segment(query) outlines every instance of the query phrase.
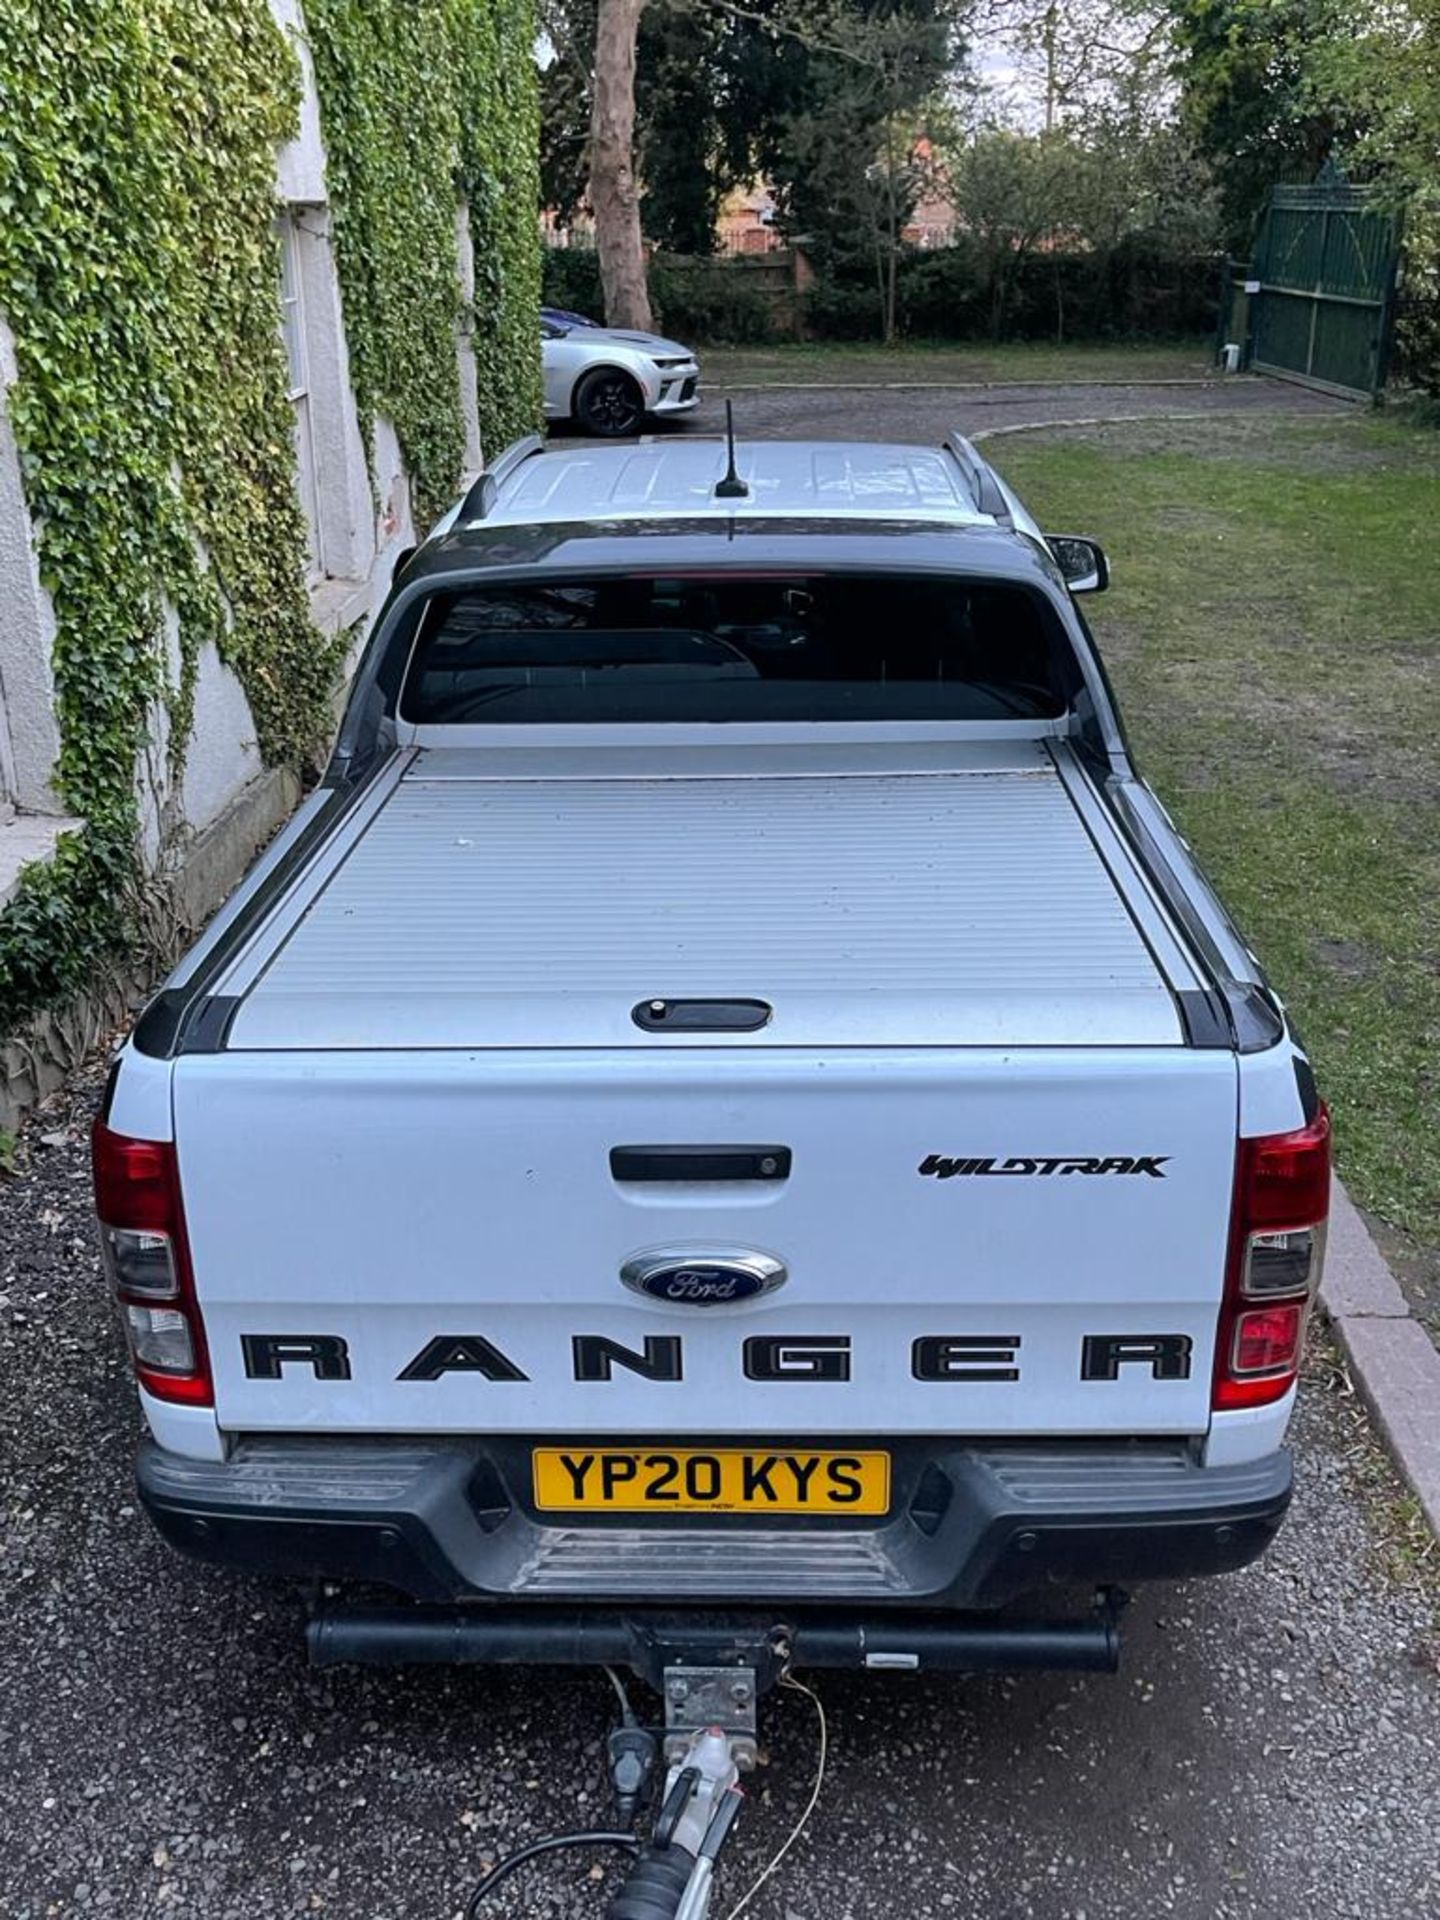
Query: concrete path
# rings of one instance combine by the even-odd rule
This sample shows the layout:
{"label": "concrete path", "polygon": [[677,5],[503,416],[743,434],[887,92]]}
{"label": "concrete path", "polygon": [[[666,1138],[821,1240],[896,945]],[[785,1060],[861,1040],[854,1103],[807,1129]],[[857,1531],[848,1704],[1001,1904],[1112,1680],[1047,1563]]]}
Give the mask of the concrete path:
{"label": "concrete path", "polygon": [[1413,1316],[1405,1295],[1344,1190],[1338,1188],[1333,1199],[1322,1304],[1352,1375],[1406,1483],[1418,1501],[1432,1531],[1440,1541],[1440,1353],[1426,1328]]}

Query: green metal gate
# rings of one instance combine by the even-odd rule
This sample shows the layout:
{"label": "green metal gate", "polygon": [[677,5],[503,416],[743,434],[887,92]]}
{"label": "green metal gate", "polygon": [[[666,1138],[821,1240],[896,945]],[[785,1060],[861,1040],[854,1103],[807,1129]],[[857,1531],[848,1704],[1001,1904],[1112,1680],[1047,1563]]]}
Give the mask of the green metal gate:
{"label": "green metal gate", "polygon": [[1313,186],[1277,185],[1261,222],[1251,276],[1245,287],[1249,297],[1249,363],[1258,371],[1281,375],[1348,397],[1374,398],[1384,386],[1399,254],[1400,222],[1396,215],[1376,208],[1367,192],[1328,169]]}

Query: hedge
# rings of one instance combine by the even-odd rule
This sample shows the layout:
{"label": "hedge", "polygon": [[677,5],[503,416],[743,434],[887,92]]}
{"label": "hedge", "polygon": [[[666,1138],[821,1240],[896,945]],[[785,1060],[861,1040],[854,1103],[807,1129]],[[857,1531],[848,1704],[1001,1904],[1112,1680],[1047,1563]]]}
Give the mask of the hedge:
{"label": "hedge", "polygon": [[[1053,253],[1030,255],[1006,267],[1004,294],[998,301],[995,280],[975,248],[962,243],[932,250],[908,249],[900,258],[898,278],[899,332],[926,340],[1053,339],[1080,340],[1174,338],[1209,332],[1215,327],[1224,263],[1214,258],[1178,258],[1136,246],[1109,254]],[[685,261],[666,255],[652,261],[650,279],[658,326],[696,344],[764,343],[779,337],[774,312],[738,264],[712,260]],[[874,340],[880,337],[880,299],[872,279],[857,275],[824,277],[805,294],[801,306],[806,334],[822,340]],[[602,306],[596,255],[586,248],[547,250],[544,263],[544,297],[549,304],[600,317]]]}
{"label": "hedge", "polygon": [[[1030,255],[1004,265],[1003,287],[975,248],[963,243],[944,248],[907,251],[898,263],[898,320],[900,333],[931,340],[1083,340],[1173,338],[1213,331],[1225,263],[1211,258],[1178,258],[1134,246],[1105,254],[1056,252]],[[806,328],[818,338],[874,339],[880,332],[880,300],[874,285],[858,280],[820,283],[805,297]]]}

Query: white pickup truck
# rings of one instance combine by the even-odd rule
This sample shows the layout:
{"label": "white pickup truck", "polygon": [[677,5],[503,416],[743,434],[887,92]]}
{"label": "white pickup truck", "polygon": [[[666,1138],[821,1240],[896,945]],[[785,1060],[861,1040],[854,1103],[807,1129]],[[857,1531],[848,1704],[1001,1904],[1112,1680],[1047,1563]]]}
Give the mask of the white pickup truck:
{"label": "white pickup truck", "polygon": [[1065,1587],[1231,1570],[1259,1554],[1284,1516],[1292,1473],[1283,1442],[1329,1206],[1329,1120],[1281,1007],[1130,756],[1075,590],[1104,585],[1104,555],[1085,539],[1050,541],[969,442],[936,447],[781,443],[742,447],[699,437],[561,452],[525,441],[496,462],[404,567],[367,648],[329,773],[146,1011],[116,1063],[94,1137],[99,1219],[150,1431],[138,1461],[143,1504],[174,1546],[240,1568],[389,1586],[409,1603],[361,1617],[334,1657],[614,1658],[662,1623],[783,1621],[785,1657],[867,1665],[1108,1664],[1114,1633],[1061,1617]]}

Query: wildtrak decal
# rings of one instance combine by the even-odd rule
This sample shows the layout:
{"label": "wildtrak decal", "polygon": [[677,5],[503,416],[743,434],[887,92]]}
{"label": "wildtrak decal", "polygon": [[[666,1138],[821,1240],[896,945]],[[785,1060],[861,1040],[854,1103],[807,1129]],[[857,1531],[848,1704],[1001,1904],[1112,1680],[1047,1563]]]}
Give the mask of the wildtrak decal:
{"label": "wildtrak decal", "polygon": [[931,1153],[918,1167],[919,1174],[944,1180],[959,1177],[1041,1177],[1055,1175],[1141,1175],[1156,1179],[1166,1178],[1163,1169],[1171,1156],[1166,1155],[1093,1157],[1075,1156],[948,1157]]}

